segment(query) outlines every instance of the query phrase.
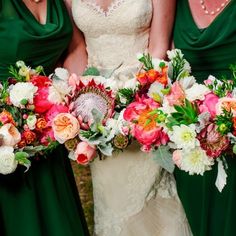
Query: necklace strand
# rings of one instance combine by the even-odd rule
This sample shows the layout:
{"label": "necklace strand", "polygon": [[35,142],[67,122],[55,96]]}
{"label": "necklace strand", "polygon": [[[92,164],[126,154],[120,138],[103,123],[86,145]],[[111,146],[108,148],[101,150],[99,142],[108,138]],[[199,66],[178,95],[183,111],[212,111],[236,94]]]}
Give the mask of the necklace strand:
{"label": "necklace strand", "polygon": [[215,14],[220,12],[229,2],[231,0],[226,0],[222,3],[220,5],[217,9],[216,7],[216,10],[209,11],[206,6],[205,3],[205,1],[204,0],[200,0],[200,4],[202,9],[206,15],[215,15]]}
{"label": "necklace strand", "polygon": [[42,1],[40,0],[31,0],[31,2],[40,3]]}

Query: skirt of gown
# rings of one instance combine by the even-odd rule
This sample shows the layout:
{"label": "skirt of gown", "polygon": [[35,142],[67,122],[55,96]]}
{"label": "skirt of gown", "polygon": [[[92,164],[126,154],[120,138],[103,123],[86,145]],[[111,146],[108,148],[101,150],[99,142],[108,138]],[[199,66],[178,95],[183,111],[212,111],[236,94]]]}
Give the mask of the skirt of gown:
{"label": "skirt of gown", "polygon": [[[153,161],[149,155],[140,151],[137,145],[133,144],[123,152],[101,161],[97,159],[91,165],[93,184],[95,211],[95,234],[98,236],[170,236],[188,236],[192,235],[181,204],[176,193],[175,184],[173,177],[166,179],[164,177],[161,179],[162,191],[158,191],[158,194],[149,198],[151,189],[155,182],[160,179],[160,167]],[[172,188],[173,195],[169,195],[169,188]]]}
{"label": "skirt of gown", "polygon": [[83,213],[75,182],[69,160],[67,157],[67,152],[60,146],[46,159],[33,162],[29,171],[25,173],[23,168],[18,167],[16,172],[5,176],[0,174],[0,236],[76,236],[85,236],[89,235]]}

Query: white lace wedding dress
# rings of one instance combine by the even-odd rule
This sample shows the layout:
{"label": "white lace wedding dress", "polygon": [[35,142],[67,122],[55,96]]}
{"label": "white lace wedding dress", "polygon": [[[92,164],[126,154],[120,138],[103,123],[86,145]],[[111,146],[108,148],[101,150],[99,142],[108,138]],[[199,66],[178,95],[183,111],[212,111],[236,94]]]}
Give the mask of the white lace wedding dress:
{"label": "white lace wedding dress", "polygon": [[[181,205],[177,196],[173,179],[164,177],[161,182],[160,192],[154,197],[149,200],[151,195],[149,192],[155,181],[159,181],[160,175],[160,167],[146,154],[142,153],[137,145],[131,145],[128,150],[113,157],[109,157],[102,161],[98,160],[91,164],[95,210],[95,235],[102,236],[187,236],[191,235],[187,221]],[[127,78],[128,74],[137,71],[137,65],[136,53],[145,51],[148,44],[150,25],[152,17],[152,0],[114,0],[108,10],[105,11],[97,5],[95,0],[72,0],[72,7],[73,17],[77,26],[84,34],[87,46],[89,60],[89,64],[98,67],[102,71],[111,70],[123,63],[116,73],[116,79]]]}

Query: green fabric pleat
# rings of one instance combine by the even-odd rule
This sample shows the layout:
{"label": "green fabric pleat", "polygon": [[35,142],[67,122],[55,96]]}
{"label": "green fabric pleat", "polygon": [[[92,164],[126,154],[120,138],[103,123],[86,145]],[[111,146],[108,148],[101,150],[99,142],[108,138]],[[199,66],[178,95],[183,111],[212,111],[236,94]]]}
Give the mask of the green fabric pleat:
{"label": "green fabric pleat", "polygon": [[[210,25],[209,27],[200,30],[195,23],[191,14],[188,0],[178,0],[177,5],[176,20],[174,28],[174,41],[175,47],[181,49],[187,60],[191,63],[193,74],[199,83],[205,80],[210,74],[218,77],[223,75],[230,76],[229,64],[236,63],[236,1],[232,0]],[[176,168],[175,173],[178,193],[183,205],[194,236],[232,236],[236,235],[236,226],[235,222],[236,216],[236,160],[235,156],[227,156],[227,162],[229,167],[227,171],[228,176],[226,185],[221,194],[216,188],[215,183],[217,172],[217,165],[213,166],[213,170],[206,172],[203,177],[195,175],[191,176]]]}
{"label": "green fabric pleat", "polygon": [[[63,147],[59,147],[46,158],[42,158],[38,161],[33,161],[30,170],[24,174],[24,167],[18,167],[15,173],[5,176],[0,174],[0,236],[85,236],[89,235],[83,213],[67,152]],[[47,74],[52,72],[58,60],[64,53],[70,41],[72,34],[72,26],[65,6],[63,0],[48,0],[47,7],[47,21],[45,25],[40,25],[31,13],[21,0],[0,0],[0,79],[4,80],[9,76],[7,68],[18,60],[23,60],[32,67],[39,65],[43,65]]]}

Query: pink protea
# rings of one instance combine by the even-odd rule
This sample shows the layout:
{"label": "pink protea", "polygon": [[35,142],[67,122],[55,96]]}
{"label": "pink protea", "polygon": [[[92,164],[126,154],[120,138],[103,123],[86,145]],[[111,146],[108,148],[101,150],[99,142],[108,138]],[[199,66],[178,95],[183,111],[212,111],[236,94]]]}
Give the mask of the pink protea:
{"label": "pink protea", "polygon": [[115,99],[112,95],[112,91],[108,90],[106,90],[104,86],[101,84],[97,84],[92,80],[86,85],[84,85],[81,81],[78,87],[77,85],[77,89],[76,93],[72,99],[70,107],[70,112],[79,119],[81,127],[85,127],[92,123],[93,121],[93,116],[92,112],[94,109],[99,111],[102,115],[103,119],[102,123],[106,123],[104,122],[113,115],[114,111],[114,107]]}
{"label": "pink protea", "polygon": [[226,150],[228,147],[230,143],[229,138],[228,140],[227,136],[222,136],[217,130],[217,126],[212,123],[205,128],[204,128],[198,136],[198,138],[200,142],[201,147],[206,151],[206,153],[209,157],[216,158],[220,156],[222,152]]}

